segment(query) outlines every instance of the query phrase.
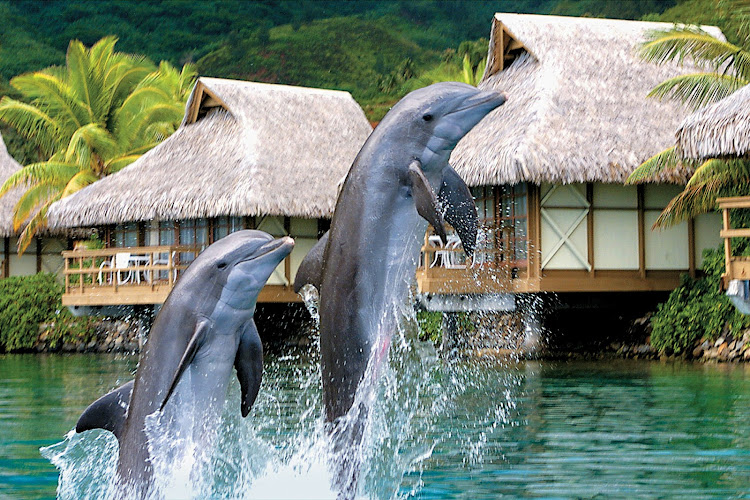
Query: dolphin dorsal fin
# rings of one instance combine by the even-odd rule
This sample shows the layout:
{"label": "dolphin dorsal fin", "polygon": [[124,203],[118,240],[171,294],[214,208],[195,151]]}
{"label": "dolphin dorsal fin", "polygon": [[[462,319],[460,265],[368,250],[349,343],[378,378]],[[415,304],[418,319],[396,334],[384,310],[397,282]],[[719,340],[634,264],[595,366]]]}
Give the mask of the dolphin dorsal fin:
{"label": "dolphin dorsal fin", "polygon": [[134,381],[130,381],[125,384],[101,397],[87,407],[77,421],[75,429],[77,433],[99,428],[107,430],[113,433],[119,439],[122,428],[127,414],[127,410],[133,389]]}
{"label": "dolphin dorsal fin", "polygon": [[449,164],[442,172],[442,182],[438,197],[441,206],[446,210],[445,217],[446,221],[454,228],[460,239],[464,250],[470,257],[473,253],[476,243],[478,227],[478,220],[476,206],[470,190],[463,180]]}
{"label": "dolphin dorsal fin", "polygon": [[431,187],[421,168],[419,160],[415,160],[409,165],[408,170],[412,191],[412,196],[415,201],[417,212],[432,225],[444,244],[446,244],[447,238],[445,231],[443,218],[439,209],[439,204],[434,192]]}
{"label": "dolphin dorsal fin", "polygon": [[327,245],[329,232],[326,232],[307,254],[301,262],[296,274],[294,282],[294,289],[295,293],[299,293],[303,286],[310,284],[320,290],[325,262],[324,258],[326,245]]}
{"label": "dolphin dorsal fin", "polygon": [[242,396],[241,405],[241,412],[243,417],[247,416],[258,394],[262,378],[263,358],[262,344],[256,327],[254,321],[250,319],[240,337],[240,343],[236,354],[235,365],[238,379],[240,383]]}
{"label": "dolphin dorsal fin", "polygon": [[206,334],[211,328],[213,323],[209,318],[202,316],[196,318],[195,328],[171,382],[170,386],[164,398],[159,407],[159,410],[162,411],[177,385],[182,375],[194,358],[199,348],[202,344],[205,338]]}

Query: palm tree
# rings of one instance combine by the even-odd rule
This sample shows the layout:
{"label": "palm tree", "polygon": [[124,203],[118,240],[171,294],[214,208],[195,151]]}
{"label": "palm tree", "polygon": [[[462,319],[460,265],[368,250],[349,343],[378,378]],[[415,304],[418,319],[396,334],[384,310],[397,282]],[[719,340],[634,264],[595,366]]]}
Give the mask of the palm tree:
{"label": "palm tree", "polygon": [[[740,34],[741,46],[717,39],[698,27],[690,26],[676,26],[671,30],[652,33],[647,41],[641,46],[640,55],[647,60],[661,64],[671,61],[690,59],[707,71],[679,76],[664,81],[652,90],[649,95],[660,99],[667,98],[677,99],[694,110],[717,101],[750,83],[750,37]],[[682,164],[695,170],[684,190],[670,201],[655,223],[653,227],[666,227],[714,209],[716,197],[746,194],[750,183],[750,165],[746,159],[710,159],[701,163],[679,158],[674,147],[657,154],[640,165],[628,178],[628,183],[637,183],[651,180],[664,170],[676,168]],[[750,22],[750,11],[746,8],[738,8],[735,13]],[[742,27],[747,31],[750,24],[742,23]]]}
{"label": "palm tree", "polygon": [[21,93],[26,102],[5,97],[0,102],[0,119],[14,128],[29,141],[36,145],[45,161],[29,164],[8,178],[0,188],[0,197],[16,186],[24,186],[28,189],[14,208],[14,227],[19,229],[26,224],[19,238],[19,251],[24,251],[37,233],[46,226],[46,213],[52,203],[130,164],[174,131],[182,119],[185,101],[197,74],[191,64],[179,71],[164,61],[158,68],[144,57],[114,52],[115,37],[105,37],[88,49],[80,41],[71,41],[68,48],[65,68],[53,67],[13,78],[9,83]]}

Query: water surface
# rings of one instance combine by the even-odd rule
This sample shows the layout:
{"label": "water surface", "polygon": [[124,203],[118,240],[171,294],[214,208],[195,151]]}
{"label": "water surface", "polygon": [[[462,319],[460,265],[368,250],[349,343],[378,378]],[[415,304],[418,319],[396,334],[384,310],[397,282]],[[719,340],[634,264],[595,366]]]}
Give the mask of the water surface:
{"label": "water surface", "polygon": [[[712,365],[634,361],[604,362],[529,362],[521,363],[416,361],[407,357],[392,363],[379,395],[384,402],[375,411],[361,493],[371,498],[515,498],[750,498],[750,367],[743,365]],[[0,355],[0,498],[53,498],[58,484],[58,471],[38,450],[48,446],[78,472],[71,451],[95,447],[100,434],[63,439],[89,402],[129,379],[137,363],[136,357],[104,355]],[[217,448],[217,475],[201,494],[223,498],[320,495],[321,462],[316,462],[316,438],[320,424],[320,391],[315,364],[302,358],[267,358],[264,384],[255,408],[245,421],[237,416],[239,404],[236,385],[230,390],[224,434]],[[100,479],[91,473],[90,482]]]}

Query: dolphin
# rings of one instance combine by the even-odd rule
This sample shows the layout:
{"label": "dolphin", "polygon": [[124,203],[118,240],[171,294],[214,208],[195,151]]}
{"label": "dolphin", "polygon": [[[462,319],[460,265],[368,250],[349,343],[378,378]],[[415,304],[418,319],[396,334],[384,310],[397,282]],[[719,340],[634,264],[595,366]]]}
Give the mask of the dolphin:
{"label": "dolphin", "polygon": [[[135,488],[138,496],[146,494],[153,482],[153,467],[146,430],[146,417],[160,411],[170,424],[159,430],[190,436],[200,447],[211,441],[204,436],[213,434],[217,418],[224,404],[227,386],[234,366],[241,386],[241,414],[247,416],[258,394],[262,372],[262,345],[253,318],[258,295],[275,268],[292,250],[295,241],[288,237],[276,239],[261,231],[244,230],[230,234],[211,245],[193,261],[175,285],[156,318],[137,368],[135,379],[95,401],[83,412],[76,425],[76,433],[101,427],[115,434],[120,445],[118,470],[121,485]],[[194,401],[194,408],[187,409],[179,406],[179,401]],[[188,429],[180,428],[187,422]]]}
{"label": "dolphin", "polygon": [[[326,421],[332,423],[332,433],[355,442],[333,442],[333,454],[344,453],[360,440],[364,412],[358,407],[355,428],[341,431],[341,423],[353,407],[358,389],[371,362],[381,362],[398,320],[398,308],[405,300],[414,275],[428,222],[445,241],[444,219],[454,227],[467,253],[473,252],[477,231],[476,207],[468,187],[448,163],[449,156],[459,140],[485,116],[506,101],[505,93],[482,91],[469,85],[455,82],[442,82],[411,92],[393,107],[368,138],[352,165],[341,189],[328,234],[309,253],[301,265],[295,283],[296,290],[309,282],[318,288],[322,387]],[[334,480],[341,497],[352,497],[356,492],[356,464],[350,468],[351,457],[342,457],[337,468],[341,469]]]}

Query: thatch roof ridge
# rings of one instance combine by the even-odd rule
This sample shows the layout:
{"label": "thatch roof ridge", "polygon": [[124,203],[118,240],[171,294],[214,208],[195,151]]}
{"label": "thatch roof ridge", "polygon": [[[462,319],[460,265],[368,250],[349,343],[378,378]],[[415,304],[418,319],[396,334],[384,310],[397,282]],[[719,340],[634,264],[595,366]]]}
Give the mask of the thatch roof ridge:
{"label": "thatch roof ridge", "polygon": [[[694,71],[693,67],[674,64],[656,65],[638,58],[635,50],[648,31],[670,28],[672,24],[585,18],[499,13],[493,18],[487,68],[479,87],[503,90],[509,95],[508,102],[487,116],[457,145],[450,161],[470,185],[515,183],[523,181],[564,183],[579,182],[622,182],[641,162],[674,144],[673,131],[688,111],[677,103],[647,98],[648,92],[660,82],[670,77]],[[666,174],[659,181],[684,182],[690,172],[683,170]],[[719,28],[705,27],[709,33],[723,39]]]}
{"label": "thatch roof ridge", "polygon": [[188,101],[185,121],[173,135],[120,172],[105,178],[54,204],[48,213],[49,227],[79,227],[154,219],[171,220],[228,215],[280,215],[312,218],[330,216],[335,205],[337,181],[345,174],[372,129],[363,112],[348,92],[334,91],[200,77]]}
{"label": "thatch roof ridge", "polygon": [[714,157],[741,156],[750,154],[750,85],[746,85],[720,101],[704,107],[693,113],[683,120],[676,133],[678,154],[686,158],[701,159]]}
{"label": "thatch roof ridge", "polygon": [[[0,237],[16,236],[19,232],[13,229],[13,210],[23,193],[22,188],[15,188],[0,198]],[[0,136],[0,185],[6,181],[8,177],[21,168],[21,165],[8,153],[7,148],[1,135]]]}

